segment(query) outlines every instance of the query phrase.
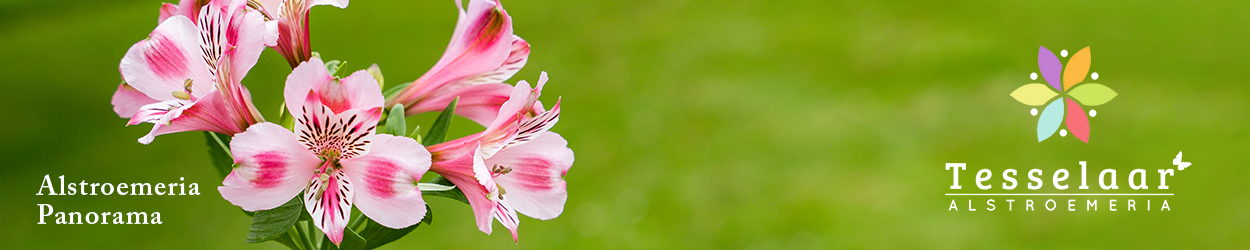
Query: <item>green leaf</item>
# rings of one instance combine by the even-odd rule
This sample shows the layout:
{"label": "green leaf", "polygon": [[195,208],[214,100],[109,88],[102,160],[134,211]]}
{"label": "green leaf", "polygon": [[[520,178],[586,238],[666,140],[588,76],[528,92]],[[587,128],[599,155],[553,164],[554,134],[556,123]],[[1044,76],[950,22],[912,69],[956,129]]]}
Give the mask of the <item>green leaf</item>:
{"label": "green leaf", "polygon": [[[288,231],[288,235],[294,240],[302,245],[304,249],[308,250],[325,249],[320,246],[321,239],[326,237],[318,238],[316,237],[325,235],[310,221],[302,221],[295,224],[291,231]],[[300,214],[306,215],[310,213],[304,212]]]}
{"label": "green leaf", "polygon": [[412,82],[406,82],[392,87],[383,92],[383,94],[385,98],[388,102],[393,100],[393,98],[403,90],[403,89],[412,84]]}
{"label": "green leaf", "polygon": [[448,128],[454,115],[455,109],[459,99],[457,96],[453,101],[449,102],[447,106],[436,119],[433,125],[422,141],[422,145],[432,145],[444,142]]}
{"label": "green leaf", "polygon": [[325,61],[325,65],[329,74],[332,76],[336,76],[339,70],[344,64],[346,64],[341,61],[337,60],[328,60],[330,61]]}
{"label": "green leaf", "polygon": [[[300,217],[299,217],[298,221],[311,221],[312,219],[311,215],[309,213],[305,212],[304,213],[300,213]],[[302,192],[300,195],[295,198],[298,198],[302,197]]]}
{"label": "green leaf", "polygon": [[439,196],[449,198],[455,200],[460,201],[466,204],[470,204],[466,196],[458,188],[454,188],[449,190],[443,191],[422,191],[422,194],[425,195]]}
{"label": "green leaf", "polygon": [[402,104],[395,104],[391,109],[387,117],[385,126],[381,132],[381,133],[394,135],[399,136],[406,136],[406,120],[404,114],[405,110]]}
{"label": "green leaf", "polygon": [[417,141],[420,142],[422,141],[422,138],[419,133],[421,128],[420,125],[417,125],[414,129],[408,136],[408,137],[413,138]]}
{"label": "green leaf", "polygon": [[247,238],[245,243],[257,243],[275,239],[286,233],[299,219],[304,207],[299,195],[286,203],[275,208],[267,210],[257,211],[254,216],[252,224]]}
{"label": "green leaf", "polygon": [[429,183],[439,184],[443,185],[454,186],[454,184],[452,183],[447,179],[441,176],[434,176]]}
{"label": "green leaf", "polygon": [[[458,200],[461,202],[465,202],[465,204],[469,204],[469,197],[465,197],[465,192],[460,191],[460,187],[451,187],[451,189],[421,189],[421,195],[429,195],[449,197],[453,200]],[[435,176],[435,178],[431,179],[430,183],[423,183],[425,184],[431,184],[445,186],[455,186],[455,184],[451,184],[451,181],[446,179],[441,176]],[[426,186],[428,185],[421,185]]]}
{"label": "green leaf", "polygon": [[209,147],[209,154],[212,163],[223,179],[233,170],[233,160],[228,147],[230,140],[228,136],[221,135],[214,132],[203,132],[206,137],[206,141]]}
{"label": "green leaf", "polygon": [[1085,83],[1077,86],[1069,92],[1070,96],[1077,101],[1086,106],[1096,106],[1104,104],[1115,98],[1118,94],[1105,85],[1094,83]]}
{"label": "green leaf", "polygon": [[[427,212],[426,213],[421,222],[422,222],[428,225],[432,224],[433,217],[432,210],[427,203],[426,208]],[[419,223],[416,225],[414,225],[414,227],[420,224]]]}
{"label": "green leaf", "polygon": [[348,62],[344,61],[341,61],[337,66],[336,70],[331,74],[336,78],[341,79],[346,77],[351,74],[351,71],[347,70],[346,66]]}
{"label": "green leaf", "polygon": [[288,129],[288,130],[292,130],[294,121],[293,114],[290,113],[286,107],[285,101],[280,108],[280,116],[278,124]]}
{"label": "green leaf", "polygon": [[359,210],[359,208],[354,206],[351,210],[351,219],[347,227],[351,228],[360,232],[363,228],[362,224],[363,225],[365,221],[369,219],[368,217],[363,215]]}
{"label": "green leaf", "polygon": [[366,72],[370,74],[378,83],[380,88],[384,88],[384,78],[381,71],[379,66],[375,63],[366,69]]}
{"label": "green leaf", "polygon": [[294,241],[292,235],[295,235],[296,232],[293,226],[292,228],[288,228],[287,232],[280,236],[274,239],[274,241],[282,244],[286,246],[290,249],[297,249],[295,250],[303,249],[303,245]]}
{"label": "green leaf", "polygon": [[[405,236],[418,227],[420,223],[401,229],[395,229],[384,226],[370,219],[366,218],[364,228],[360,234],[367,242],[367,243],[364,249],[373,249],[384,245],[399,239]],[[422,221],[428,224],[432,219],[432,213],[430,207],[426,204],[426,214]]]}

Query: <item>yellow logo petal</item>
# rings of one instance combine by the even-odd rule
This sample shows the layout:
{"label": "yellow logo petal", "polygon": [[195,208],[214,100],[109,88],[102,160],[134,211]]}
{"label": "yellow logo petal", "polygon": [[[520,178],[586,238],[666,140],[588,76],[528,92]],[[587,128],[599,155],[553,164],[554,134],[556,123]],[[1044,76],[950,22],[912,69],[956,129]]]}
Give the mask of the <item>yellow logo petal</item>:
{"label": "yellow logo petal", "polygon": [[1052,88],[1045,84],[1037,83],[1031,83],[1020,87],[1010,94],[1014,99],[1024,104],[1031,106],[1040,106],[1046,104],[1049,100],[1057,95],[1057,94]]}

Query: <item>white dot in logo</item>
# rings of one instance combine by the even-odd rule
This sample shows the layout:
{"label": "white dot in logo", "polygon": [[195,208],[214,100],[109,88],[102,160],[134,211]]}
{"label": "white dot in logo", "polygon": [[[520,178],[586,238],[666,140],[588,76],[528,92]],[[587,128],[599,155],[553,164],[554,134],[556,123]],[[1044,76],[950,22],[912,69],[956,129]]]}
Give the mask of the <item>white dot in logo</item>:
{"label": "white dot in logo", "polygon": [[1067,50],[1063,50],[1060,52],[1061,56],[1062,57],[1066,57],[1068,56],[1068,52]]}
{"label": "white dot in logo", "polygon": [[1097,80],[1099,78],[1099,74],[1096,72],[1095,72],[1091,74],[1091,78],[1094,80]]}
{"label": "white dot in logo", "polygon": [[1036,80],[1038,76],[1036,72],[1030,74],[1030,77],[1032,80]]}
{"label": "white dot in logo", "polygon": [[1034,108],[1030,110],[1030,114],[1033,116],[1036,116],[1038,114],[1038,110],[1035,108]]}
{"label": "white dot in logo", "polygon": [[1065,136],[1069,133],[1067,133],[1066,129],[1064,129],[1060,131],[1061,138],[1062,137],[1067,137]]}
{"label": "white dot in logo", "polygon": [[1092,108],[1089,113],[1090,118],[1091,117],[1095,117],[1097,114],[1096,110],[1092,110]]}

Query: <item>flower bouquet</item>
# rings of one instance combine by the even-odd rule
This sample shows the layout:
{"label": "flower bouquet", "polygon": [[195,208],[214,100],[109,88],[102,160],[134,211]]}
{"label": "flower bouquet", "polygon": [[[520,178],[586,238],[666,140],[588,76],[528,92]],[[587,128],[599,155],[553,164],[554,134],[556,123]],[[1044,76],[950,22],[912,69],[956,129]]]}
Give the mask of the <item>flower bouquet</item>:
{"label": "flower bouquet", "polygon": [[[538,99],[549,77],[543,72],[534,86],[522,79],[513,85],[504,83],[525,66],[530,50],[528,42],[513,34],[512,20],[499,2],[484,0],[455,1],[460,14],[447,49],[435,65],[414,81],[387,87],[378,65],[351,72],[343,61],[324,60],[310,48],[308,10],[316,4],[347,8],[348,0],[184,0],[177,4],[165,3],[159,13],[159,23],[148,37],[133,45],[122,58],[119,68],[123,80],[112,98],[113,110],[130,125],[152,123],[152,129],[137,141],[150,145],[159,134],[204,130],[213,162],[224,178],[218,189],[224,199],[242,208],[253,219],[246,243],[276,241],[292,249],[372,249],[403,237],[423,222],[429,224],[432,212],[423,197],[441,196],[469,203],[480,231],[491,234],[493,221],[499,221],[517,241],[518,213],[544,221],[561,215],[568,194],[563,177],[574,162],[573,152],[559,134],[549,131],[559,119],[560,101],[547,108]],[[291,67],[283,89],[283,106],[277,119],[267,121],[252,103],[252,96],[242,82],[267,46],[282,55]],[[483,131],[460,138],[444,140],[453,115],[459,115],[486,127]],[[422,135],[419,125],[410,132],[405,117],[428,112],[442,112]],[[437,174],[423,180],[428,171]]]}

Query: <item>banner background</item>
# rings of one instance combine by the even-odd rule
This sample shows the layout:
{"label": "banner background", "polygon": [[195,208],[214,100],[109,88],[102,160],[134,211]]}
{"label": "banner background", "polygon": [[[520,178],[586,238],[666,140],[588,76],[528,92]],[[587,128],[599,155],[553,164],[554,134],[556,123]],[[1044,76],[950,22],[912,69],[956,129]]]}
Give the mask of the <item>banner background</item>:
{"label": "banner background", "polygon": [[[552,74],[542,100],[549,103],[562,96],[564,115],[554,130],[567,138],[578,159],[567,176],[569,197],[563,216],[549,221],[522,218],[518,245],[500,225],[488,236],[475,230],[468,206],[445,198],[425,197],[434,211],[434,222],[382,249],[511,248],[701,248],[800,249],[823,248],[945,249],[1162,248],[1224,249],[1250,246],[1249,129],[1250,3],[1242,1],[1134,3],[1070,1],[842,2],[838,1],[511,1],[503,3],[515,20],[515,31],[533,45],[529,65],[511,80],[536,81],[540,70]],[[162,135],[150,146],[134,142],[150,125],[129,127],[111,111],[110,98],[121,79],[116,68],[125,50],[155,28],[160,1],[7,0],[0,2],[0,221],[0,249],[281,249],[279,243],[243,244],[251,219],[217,194],[221,179],[209,163],[202,133]],[[973,211],[948,211],[951,175],[943,163],[966,162],[969,168],[961,177],[965,192],[975,192],[975,170],[993,169],[995,190],[1000,191],[1002,169],[1044,169],[1044,191],[1052,190],[1048,175],[1061,168],[1079,172],[1078,161],[1089,161],[1091,185],[1099,169],[1116,168],[1122,190],[1131,169],[1146,168],[1152,188],[1157,185],[1156,169],[1168,168],[1178,150],[1194,165],[1168,178],[1171,212],[1119,211]],[[347,10],[325,6],[312,8],[312,45],[324,58],[346,60],[353,71],[378,62],[389,86],[416,79],[438,60],[457,17],[451,0],[441,1],[353,1]],[[1090,45],[1093,71],[1120,96],[1096,109],[1089,145],[1069,136],[1035,141],[1036,117],[1008,95],[1037,71],[1037,46],[1073,52]],[[35,196],[44,175],[88,182],[195,182],[201,196]],[[282,85],[290,69],[277,53],[267,49],[245,81],[265,117],[277,118]],[[38,225],[38,203],[66,212],[161,212],[163,225]],[[459,117],[450,136],[468,135],[481,128]],[[413,116],[409,122],[428,126],[434,115]]]}

